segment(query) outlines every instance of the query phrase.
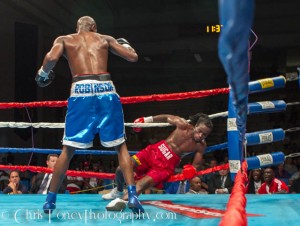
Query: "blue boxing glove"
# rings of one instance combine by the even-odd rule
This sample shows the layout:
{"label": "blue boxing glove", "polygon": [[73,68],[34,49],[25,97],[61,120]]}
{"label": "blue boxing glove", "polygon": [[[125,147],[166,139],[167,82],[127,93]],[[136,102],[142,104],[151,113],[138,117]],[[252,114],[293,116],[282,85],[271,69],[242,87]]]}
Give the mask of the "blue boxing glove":
{"label": "blue boxing glove", "polygon": [[55,77],[55,75],[53,71],[51,69],[48,73],[43,70],[43,67],[41,67],[38,71],[37,76],[36,74],[35,81],[36,81],[38,86],[41,87],[45,87],[51,84]]}
{"label": "blue boxing glove", "polygon": [[117,38],[119,39],[116,39],[119,44],[127,48],[132,48],[130,45],[130,44],[126,39],[122,38]]}

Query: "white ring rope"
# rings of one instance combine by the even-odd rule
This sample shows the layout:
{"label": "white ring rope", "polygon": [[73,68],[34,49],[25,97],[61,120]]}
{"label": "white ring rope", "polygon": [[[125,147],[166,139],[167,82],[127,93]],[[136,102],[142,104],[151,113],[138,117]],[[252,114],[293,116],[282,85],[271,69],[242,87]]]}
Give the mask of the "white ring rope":
{"label": "white ring rope", "polygon": [[46,122],[36,123],[18,122],[0,122],[0,128],[5,128],[7,127],[12,128],[26,128],[30,127],[37,128],[64,128],[64,124],[66,123],[50,123]]}
{"label": "white ring rope", "polygon": [[[18,122],[0,122],[0,128],[5,128],[9,127],[10,128],[27,128],[31,127],[36,128],[64,128],[65,123],[54,123],[44,122],[36,123]],[[140,128],[153,127],[164,127],[172,125],[168,123],[125,123],[125,126],[132,127]]]}
{"label": "white ring rope", "polygon": [[298,157],[300,156],[300,153],[294,153],[290,154],[284,157],[286,158],[291,157],[289,158]]}
{"label": "white ring rope", "polygon": [[[8,128],[6,127],[13,128],[27,128],[31,127],[36,128],[64,128],[65,123],[57,123],[43,122],[37,123],[17,122],[0,122],[0,128]],[[171,124],[167,123],[125,123],[125,126],[138,128],[157,127],[164,127],[171,126]],[[209,116],[211,119],[219,117],[226,117],[228,114],[227,110],[226,112],[223,112],[210,115]]]}

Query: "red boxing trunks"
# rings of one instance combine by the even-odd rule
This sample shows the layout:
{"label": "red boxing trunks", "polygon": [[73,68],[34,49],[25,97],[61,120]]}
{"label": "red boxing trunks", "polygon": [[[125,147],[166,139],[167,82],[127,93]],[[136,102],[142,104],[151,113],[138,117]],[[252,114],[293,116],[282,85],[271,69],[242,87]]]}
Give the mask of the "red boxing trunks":
{"label": "red boxing trunks", "polygon": [[174,174],[174,170],[179,163],[181,158],[173,152],[164,140],[152,145],[149,145],[144,149],[137,153],[136,155],[132,156],[137,166],[135,171],[136,173],[135,179],[138,180],[147,175],[152,178],[156,186],[157,185],[167,181],[170,176]]}

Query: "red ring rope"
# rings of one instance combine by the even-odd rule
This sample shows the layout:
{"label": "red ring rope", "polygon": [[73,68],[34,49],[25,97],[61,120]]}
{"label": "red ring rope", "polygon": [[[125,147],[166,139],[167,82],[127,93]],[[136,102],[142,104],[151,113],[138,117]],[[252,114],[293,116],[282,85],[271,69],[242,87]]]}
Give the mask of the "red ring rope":
{"label": "red ring rope", "polygon": [[[224,94],[228,94],[229,92],[229,88],[217,88],[217,89],[198,91],[180,93],[162,94],[156,94],[140,96],[125,97],[121,97],[121,100],[122,104],[129,104],[146,102],[159,101],[181,100],[193,98],[199,98],[213,95]],[[18,108],[31,107],[31,108],[38,107],[62,107],[67,106],[67,101],[45,101],[41,102],[34,102],[20,103],[16,102],[4,103],[0,103],[0,109]]]}
{"label": "red ring rope", "polygon": [[246,191],[246,182],[248,181],[247,172],[247,164],[245,160],[242,165],[242,167],[238,172],[235,178],[235,182],[228,202],[226,211],[219,225],[222,226],[229,226],[234,225],[243,226],[247,226],[247,222],[246,209],[245,211],[247,200],[245,195]]}
{"label": "red ring rope", "polygon": [[[80,177],[89,178],[93,177],[103,179],[112,179],[112,181],[115,177],[115,174],[111,173],[92,172],[90,171],[83,171],[67,170],[66,174],[67,176]],[[23,172],[27,170],[34,172],[43,173],[52,173],[53,171],[52,169],[44,167],[36,166],[27,166],[13,165],[15,166],[9,165],[0,165],[0,169],[5,170],[18,170],[22,172]]]}
{"label": "red ring rope", "polygon": [[[83,171],[68,170],[66,174],[68,176],[74,176],[74,177],[78,176],[82,177],[87,178],[93,177],[103,179],[115,179],[115,174],[113,173],[103,173],[99,172]],[[52,169],[44,167],[37,166],[33,166],[9,165],[0,165],[0,170],[18,170],[22,172],[28,170],[32,172],[45,173],[52,173],[53,171]],[[230,165],[226,164],[223,164],[225,165],[222,165],[211,168],[197,172],[197,175],[202,175],[218,171],[222,169],[228,169]],[[167,181],[170,182],[182,180],[185,180],[183,174],[178,174],[170,177],[171,178]]]}
{"label": "red ring rope", "polygon": [[[194,176],[199,175],[203,175],[218,171],[220,170],[229,169],[229,165],[228,163],[226,164],[217,166],[203,170],[200,171]],[[171,176],[168,181],[168,182],[172,182],[177,181],[186,180],[185,176],[182,174],[177,174],[172,176]]]}

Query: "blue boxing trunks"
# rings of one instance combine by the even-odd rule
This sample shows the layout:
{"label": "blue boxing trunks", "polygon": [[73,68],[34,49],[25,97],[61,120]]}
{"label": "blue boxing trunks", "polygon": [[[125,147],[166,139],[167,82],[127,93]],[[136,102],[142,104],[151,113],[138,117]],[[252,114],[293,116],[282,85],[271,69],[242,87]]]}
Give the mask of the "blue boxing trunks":
{"label": "blue boxing trunks", "polygon": [[87,79],[77,81],[72,83],[70,98],[68,98],[68,108],[65,121],[65,127],[63,141],[63,145],[66,145],[78,148],[88,148],[93,146],[93,140],[96,134],[99,133],[101,144],[105,147],[113,147],[122,144],[125,140],[125,136],[124,119],[122,107],[119,96],[116,92],[115,88],[111,80],[105,81],[91,79],[87,78]]}

